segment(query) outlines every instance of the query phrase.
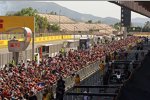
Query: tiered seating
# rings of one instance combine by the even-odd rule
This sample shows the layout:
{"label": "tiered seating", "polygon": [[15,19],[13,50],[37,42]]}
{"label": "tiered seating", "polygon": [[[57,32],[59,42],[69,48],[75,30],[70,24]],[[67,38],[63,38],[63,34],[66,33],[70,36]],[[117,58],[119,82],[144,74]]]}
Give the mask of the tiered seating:
{"label": "tiered seating", "polygon": [[22,66],[7,67],[0,71],[0,88],[1,94],[5,97],[9,99],[14,95],[21,96],[31,91],[34,91],[35,93],[41,90],[46,86],[49,85],[53,85],[57,80],[59,76],[63,76],[61,77],[65,78],[69,76],[73,74],[71,73],[75,73],[83,68],[87,65],[96,61],[107,54],[126,46],[131,43],[136,43],[139,38],[135,37],[128,37],[127,39],[123,40],[115,41],[109,44],[101,46],[97,45],[96,44],[93,48],[86,50],[70,50],[67,54],[67,56],[62,56],[62,54],[60,54],[52,58],[51,57],[43,59],[42,60],[40,64],[41,65],[37,65],[35,61],[29,62],[28,62],[26,67],[24,63],[20,63],[21,65]]}

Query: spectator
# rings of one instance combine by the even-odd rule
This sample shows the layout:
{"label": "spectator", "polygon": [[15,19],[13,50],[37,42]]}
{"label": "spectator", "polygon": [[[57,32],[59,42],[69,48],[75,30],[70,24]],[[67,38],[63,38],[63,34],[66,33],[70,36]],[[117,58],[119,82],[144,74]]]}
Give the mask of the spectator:
{"label": "spectator", "polygon": [[50,87],[49,86],[48,91],[46,98],[48,98],[45,100],[54,100],[54,95],[53,94],[52,87]]}
{"label": "spectator", "polygon": [[117,71],[116,76],[118,85],[119,84],[121,83],[121,75],[120,71]]}
{"label": "spectator", "polygon": [[138,60],[139,54],[137,53],[135,53],[135,60]]}
{"label": "spectator", "polygon": [[109,75],[109,74],[110,73],[106,72],[103,77],[103,85],[108,85]]}
{"label": "spectator", "polygon": [[56,100],[63,100],[63,98],[65,90],[65,82],[62,78],[61,76],[60,78],[57,82],[56,93]]}
{"label": "spectator", "polygon": [[116,60],[117,56],[117,55],[118,54],[116,50],[114,53],[114,60]]}
{"label": "spectator", "polygon": [[101,61],[100,66],[99,64],[101,74],[103,75],[104,73],[104,67],[105,69],[104,61]]}
{"label": "spectator", "polygon": [[109,62],[109,58],[110,59],[108,54],[106,54],[105,61],[107,64]]}
{"label": "spectator", "polygon": [[127,60],[128,56],[128,52],[126,50],[124,57],[125,55],[125,60]]}
{"label": "spectator", "polygon": [[[75,78],[74,82],[75,80],[75,84],[73,85],[77,86],[80,86],[80,78],[79,74],[76,74]],[[77,87],[77,93],[81,92],[80,91],[79,87],[78,89]]]}
{"label": "spectator", "polygon": [[[86,94],[83,98],[83,100],[92,100],[92,96],[87,96]],[[83,92],[86,93],[90,93],[89,90],[89,89],[88,87],[86,91]]]}
{"label": "spectator", "polygon": [[[0,70],[0,88],[3,89],[2,93],[4,98],[10,99],[13,94],[14,94],[18,97],[16,98],[21,98],[23,94],[25,99],[26,98],[30,97],[31,99],[31,95],[28,96],[30,90],[31,91],[38,92],[44,89],[47,85],[56,83],[56,80],[59,76],[60,75],[64,78],[65,78],[78,71],[85,67],[86,67],[86,65],[94,62],[101,59],[103,57],[107,54],[108,55],[114,51],[118,51],[129,44],[136,43],[137,39],[138,41],[140,39],[137,37],[129,37],[124,40],[115,41],[109,44],[99,45],[97,45],[91,48],[92,49],[82,50],[70,50],[67,56],[65,57],[61,57],[59,54],[52,58],[43,58],[40,63],[41,64],[38,64],[34,61],[28,61],[25,67],[23,63],[22,62],[22,66],[14,65],[11,64],[11,67],[7,67],[6,69]],[[109,79],[109,74],[107,71],[107,75],[106,79]],[[62,93],[66,89],[60,89],[63,90]],[[56,89],[59,90],[59,88]]]}
{"label": "spectator", "polygon": [[76,74],[75,81],[75,86],[79,86],[80,84],[80,78],[79,74]]}
{"label": "spectator", "polygon": [[33,91],[30,91],[29,96],[29,100],[37,100],[37,98]]}
{"label": "spectator", "polygon": [[124,78],[127,79],[128,79],[131,73],[128,69],[125,69],[124,72],[124,76],[125,74]]}
{"label": "spectator", "polygon": [[44,91],[42,100],[49,100],[47,98],[48,90],[46,88]]}

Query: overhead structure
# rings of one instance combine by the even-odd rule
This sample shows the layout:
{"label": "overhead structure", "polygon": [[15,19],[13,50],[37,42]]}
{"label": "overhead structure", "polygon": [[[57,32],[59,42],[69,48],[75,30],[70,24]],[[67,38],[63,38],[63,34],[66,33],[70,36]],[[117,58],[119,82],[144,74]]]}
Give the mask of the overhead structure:
{"label": "overhead structure", "polygon": [[[118,95],[116,99],[114,100],[149,100],[150,96],[150,87],[149,83],[150,85],[149,76],[150,78],[149,70],[149,66],[150,62],[149,58],[150,56],[150,52],[148,52],[147,56],[145,58],[142,62],[140,67],[136,68],[135,70],[127,81],[125,82],[124,83],[120,90]],[[126,7],[125,8],[140,14],[146,16],[150,18],[150,1],[109,1],[116,4],[122,7]]]}
{"label": "overhead structure", "polygon": [[7,33],[10,33],[15,30],[22,30],[22,33],[24,33],[24,41],[19,41],[15,39],[9,40],[8,43],[8,48],[9,52],[18,52],[23,51],[27,48],[30,43],[32,35],[32,33],[31,29],[30,29],[26,27],[17,27],[19,28],[14,28],[7,31]]}
{"label": "overhead structure", "polygon": [[150,6],[149,8],[150,4],[150,1],[109,1],[116,4],[122,7],[125,7],[135,12],[145,16],[148,17],[150,17]]}
{"label": "overhead structure", "polygon": [[129,8],[121,7],[121,34],[122,32],[125,39],[127,36],[127,27],[130,27],[131,21],[131,10],[127,9]]}
{"label": "overhead structure", "polygon": [[121,6],[121,32],[123,35],[125,39],[127,36],[127,27],[130,27],[131,19],[131,11],[133,11],[140,14],[145,16],[150,17],[150,9],[149,4],[150,6],[150,1],[110,1],[108,2],[114,3],[120,6]]}
{"label": "overhead structure", "polygon": [[14,40],[10,40],[8,43],[8,47],[9,45],[8,50],[11,52],[17,52],[17,53],[16,53],[18,57],[18,52],[21,51],[24,51],[28,46],[31,40],[32,37],[32,60],[34,60],[34,40],[35,34],[34,36],[35,30],[35,20],[34,16],[0,16],[0,34],[20,34],[24,33],[25,40],[20,42],[21,41],[19,41],[14,38]]}

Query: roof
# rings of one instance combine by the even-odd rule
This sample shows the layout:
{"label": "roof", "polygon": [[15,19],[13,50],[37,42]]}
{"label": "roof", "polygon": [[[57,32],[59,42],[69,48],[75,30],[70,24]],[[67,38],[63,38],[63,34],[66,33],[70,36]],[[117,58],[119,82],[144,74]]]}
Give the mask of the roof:
{"label": "roof", "polygon": [[92,32],[92,34],[101,35],[108,35],[113,33],[113,31],[116,31],[114,28],[106,24],[92,23],[86,23],[80,22],[76,22],[65,16],[54,15],[46,14],[39,14],[40,16],[45,17],[47,18],[50,23],[59,23],[60,20],[60,25],[61,31],[68,32],[78,32],[79,34],[79,30],[81,32]]}
{"label": "roof", "polygon": [[75,23],[75,21],[74,21],[69,18],[65,16],[60,15],[59,17],[59,15],[55,15],[45,14],[39,14],[40,16],[45,17],[48,19],[48,22],[53,23],[60,23],[58,22],[63,23]]}
{"label": "roof", "polygon": [[98,34],[102,33],[107,34],[112,34],[114,30],[115,32],[116,30],[115,29],[108,25],[104,24],[96,24],[82,23],[76,23],[72,24],[60,24],[61,30],[62,31],[68,31],[75,32],[82,31],[86,32],[84,31],[91,32],[93,33],[91,34]]}
{"label": "roof", "polygon": [[108,1],[114,3],[122,7],[125,7],[133,11],[148,17],[150,17],[150,6],[149,8],[150,4],[150,1],[134,1],[130,0],[132,1]]}
{"label": "roof", "polygon": [[143,1],[134,1],[139,3],[138,4],[150,12],[150,1],[145,1],[147,2]]}

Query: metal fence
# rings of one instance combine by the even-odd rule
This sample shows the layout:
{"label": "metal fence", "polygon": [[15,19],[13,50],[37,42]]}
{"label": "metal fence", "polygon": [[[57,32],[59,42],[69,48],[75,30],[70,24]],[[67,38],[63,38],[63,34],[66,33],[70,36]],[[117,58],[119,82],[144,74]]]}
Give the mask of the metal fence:
{"label": "metal fence", "polygon": [[[91,64],[86,66],[82,69],[77,72],[77,75],[78,73],[81,79],[81,81],[82,81],[90,76],[99,70],[99,68],[100,60],[97,61]],[[73,87],[74,85],[74,78],[71,76],[67,77],[65,80],[64,78],[65,81],[66,91]],[[41,91],[36,94],[36,95],[38,98],[38,100],[43,100],[41,99],[43,95],[42,96],[43,92],[44,91]],[[55,83],[52,87],[53,87],[53,91],[55,95],[56,85]],[[102,60],[105,58],[100,59]]]}
{"label": "metal fence", "polygon": [[[90,34],[83,32],[84,33],[80,33],[69,31],[71,32],[50,32],[40,33],[36,32],[35,35],[35,37],[42,37],[46,36],[59,35],[72,35],[76,34],[77,35],[82,35],[80,34],[85,35],[90,35]],[[24,34],[19,33],[18,35],[18,33],[14,34],[6,34],[0,33],[0,40],[7,40],[12,39],[15,35],[16,39],[24,38]]]}

